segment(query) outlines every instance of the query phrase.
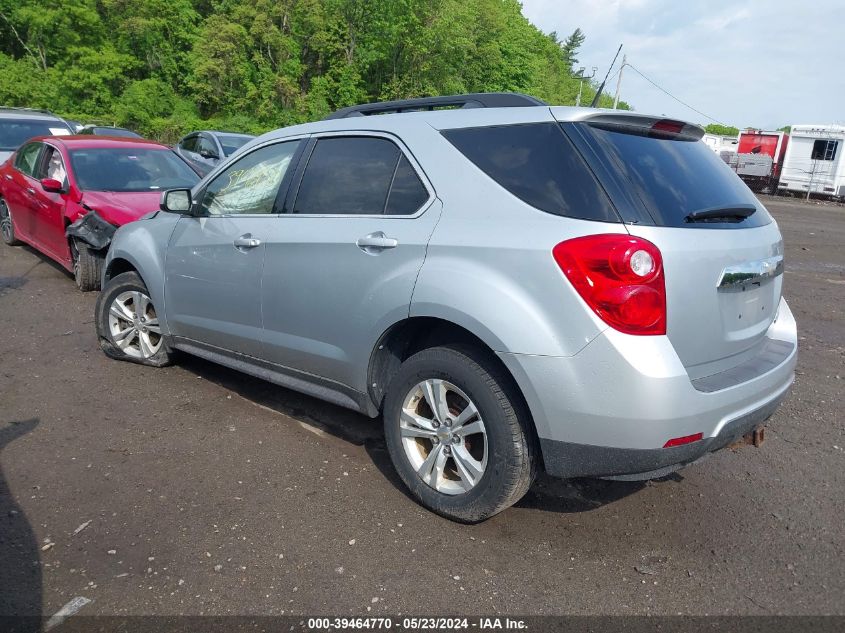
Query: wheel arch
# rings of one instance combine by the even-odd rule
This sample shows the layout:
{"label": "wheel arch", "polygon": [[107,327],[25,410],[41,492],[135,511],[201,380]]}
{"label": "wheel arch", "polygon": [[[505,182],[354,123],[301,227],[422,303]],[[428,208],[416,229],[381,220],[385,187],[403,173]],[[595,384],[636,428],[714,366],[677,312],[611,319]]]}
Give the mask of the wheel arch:
{"label": "wheel arch", "polygon": [[377,410],[381,410],[391,381],[403,361],[419,351],[432,347],[446,345],[468,345],[478,350],[488,360],[497,367],[510,383],[509,385],[531,419],[529,425],[536,435],[536,430],[527,400],[516,378],[495,352],[496,340],[483,338],[464,326],[444,318],[429,316],[412,316],[391,325],[379,338],[372,350],[368,367],[368,392]]}

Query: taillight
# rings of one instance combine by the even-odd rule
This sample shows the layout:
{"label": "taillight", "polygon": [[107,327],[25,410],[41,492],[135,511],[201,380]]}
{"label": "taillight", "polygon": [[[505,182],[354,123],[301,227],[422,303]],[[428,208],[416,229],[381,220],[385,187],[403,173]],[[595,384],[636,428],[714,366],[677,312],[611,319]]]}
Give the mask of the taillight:
{"label": "taillight", "polygon": [[561,242],[552,249],[553,257],[567,278],[587,304],[609,325],[622,332],[637,335],[662,335],[666,333],[666,297],[661,253],[655,245],[643,239],[623,234],[603,234],[577,238]]}

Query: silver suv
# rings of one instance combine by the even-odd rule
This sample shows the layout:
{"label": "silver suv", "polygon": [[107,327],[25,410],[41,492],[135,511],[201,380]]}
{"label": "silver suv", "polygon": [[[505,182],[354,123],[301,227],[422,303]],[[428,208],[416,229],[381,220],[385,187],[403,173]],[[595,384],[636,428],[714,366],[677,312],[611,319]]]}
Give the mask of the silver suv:
{"label": "silver suv", "polygon": [[429,509],[460,522],[482,521],[513,504],[528,490],[539,467],[554,476],[644,479],[663,476],[757,430],[774,411],[793,382],[797,345],[795,320],[782,296],[783,244],[777,224],[746,186],[700,140],[700,127],[672,120],[616,111],[548,106],[527,96],[498,94],[414,100],[349,108],[323,121],[281,129],[253,140],[191,190],[172,190],[162,195],[162,210],[117,230],[106,262],[95,322],[102,349],[111,357],[156,366],[169,364],[176,350],[193,354],[383,420],[387,445],[396,469],[413,495]]}

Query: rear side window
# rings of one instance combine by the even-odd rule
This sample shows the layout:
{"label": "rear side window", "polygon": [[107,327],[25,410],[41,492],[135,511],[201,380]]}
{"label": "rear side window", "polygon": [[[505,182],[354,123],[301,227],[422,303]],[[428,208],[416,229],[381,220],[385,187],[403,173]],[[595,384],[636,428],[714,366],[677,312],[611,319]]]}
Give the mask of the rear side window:
{"label": "rear side window", "polygon": [[294,214],[345,215],[413,215],[428,198],[428,193],[414,170],[397,145],[387,139],[374,137],[331,137],[318,140],[304,173],[294,205]]}
{"label": "rear side window", "polygon": [[619,222],[619,218],[609,198],[570,141],[556,123],[536,123],[491,127],[457,129],[444,132],[444,136],[465,156],[501,186],[531,206],[555,215],[598,221]]}
{"label": "rear side window", "polygon": [[[702,142],[637,134],[586,124],[578,124],[597,152],[606,157],[625,183],[640,199],[658,226],[712,228],[747,228],[769,224],[771,218],[750,190],[733,172],[715,152]],[[756,211],[742,222],[690,224],[684,220],[693,212],[714,209],[726,209],[748,204],[756,206]]]}
{"label": "rear side window", "polygon": [[29,176],[34,177],[38,158],[42,145],[41,143],[30,143],[21,148],[16,157],[14,165],[17,170]]}

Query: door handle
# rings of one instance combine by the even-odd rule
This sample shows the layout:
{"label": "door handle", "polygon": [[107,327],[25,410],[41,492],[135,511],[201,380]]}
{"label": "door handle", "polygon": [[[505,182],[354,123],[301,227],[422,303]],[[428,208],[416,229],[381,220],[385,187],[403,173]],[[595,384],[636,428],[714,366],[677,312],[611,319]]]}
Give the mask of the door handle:
{"label": "door handle", "polygon": [[34,196],[36,193],[35,189],[30,187],[26,189],[27,193]]}
{"label": "door handle", "polygon": [[257,247],[261,245],[261,240],[252,237],[251,234],[245,234],[235,239],[233,243],[236,248],[253,248]]}
{"label": "door handle", "polygon": [[379,251],[387,249],[391,249],[396,247],[400,244],[397,239],[387,237],[381,230],[367,235],[357,240],[355,244],[365,252]]}
{"label": "door handle", "polygon": [[6,174],[4,175],[6,180],[13,180],[13,178],[10,174]]}

